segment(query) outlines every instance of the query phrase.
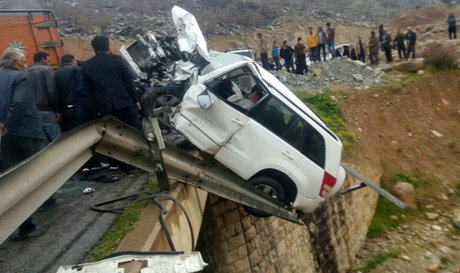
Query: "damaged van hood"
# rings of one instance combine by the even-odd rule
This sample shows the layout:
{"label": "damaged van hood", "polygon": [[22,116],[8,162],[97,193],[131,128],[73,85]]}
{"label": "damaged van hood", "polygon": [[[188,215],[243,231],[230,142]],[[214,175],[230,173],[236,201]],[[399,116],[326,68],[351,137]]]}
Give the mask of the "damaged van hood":
{"label": "damaged van hood", "polygon": [[205,39],[197,22],[195,18],[192,14],[181,8],[175,5],[172,9],[172,17],[178,33],[178,46],[182,52],[186,52],[191,54],[195,51],[203,58],[208,62],[211,61],[208,53],[207,44]]}

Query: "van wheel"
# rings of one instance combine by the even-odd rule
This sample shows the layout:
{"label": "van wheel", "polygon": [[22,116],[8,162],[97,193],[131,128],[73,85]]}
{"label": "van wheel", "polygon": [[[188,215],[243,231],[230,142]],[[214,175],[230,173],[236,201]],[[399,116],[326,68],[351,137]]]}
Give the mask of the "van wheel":
{"label": "van wheel", "polygon": [[[286,194],[284,189],[282,185],[276,180],[272,178],[264,176],[260,176],[249,180],[248,183],[255,187],[255,188],[284,203],[286,202]],[[263,218],[271,216],[271,214],[249,207],[245,206],[246,211],[250,214],[254,216]]]}

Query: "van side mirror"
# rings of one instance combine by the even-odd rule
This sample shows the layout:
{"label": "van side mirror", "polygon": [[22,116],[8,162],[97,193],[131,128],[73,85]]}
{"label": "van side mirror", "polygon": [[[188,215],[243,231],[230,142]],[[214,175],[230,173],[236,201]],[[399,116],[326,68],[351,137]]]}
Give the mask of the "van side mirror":
{"label": "van side mirror", "polygon": [[212,104],[211,98],[206,90],[202,91],[197,97],[197,101],[201,108],[203,109],[207,109],[211,108]]}

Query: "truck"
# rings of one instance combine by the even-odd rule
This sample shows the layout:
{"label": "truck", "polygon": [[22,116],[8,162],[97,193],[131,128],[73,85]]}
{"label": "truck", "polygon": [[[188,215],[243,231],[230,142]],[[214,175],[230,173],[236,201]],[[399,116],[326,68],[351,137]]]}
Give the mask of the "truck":
{"label": "truck", "polygon": [[49,54],[51,61],[51,66],[54,70],[60,67],[60,58],[64,55],[63,42],[60,38],[58,24],[55,14],[52,10],[43,9],[45,10],[0,10],[0,52],[3,52],[6,48],[13,47],[18,48],[25,51],[28,56],[27,61],[27,65],[33,65],[32,55],[39,51],[43,51]]}

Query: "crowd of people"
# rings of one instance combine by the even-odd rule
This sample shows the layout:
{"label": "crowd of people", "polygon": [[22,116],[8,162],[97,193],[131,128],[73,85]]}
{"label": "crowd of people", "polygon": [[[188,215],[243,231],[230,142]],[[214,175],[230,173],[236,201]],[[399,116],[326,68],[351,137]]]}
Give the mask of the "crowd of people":
{"label": "crowd of people", "polygon": [[258,48],[263,67],[266,69],[271,69],[282,70],[281,58],[283,60],[283,64],[287,71],[298,74],[303,74],[308,72],[308,68],[306,60],[306,56],[309,55],[312,61],[321,61],[321,55],[323,56],[323,60],[326,61],[326,51],[330,53],[334,58],[336,56],[335,45],[335,27],[334,29],[329,21],[326,25],[327,27],[325,32],[322,26],[319,26],[316,33],[311,26],[306,37],[307,47],[302,41],[302,37],[298,37],[297,42],[293,49],[288,40],[283,41],[281,47],[278,45],[277,41],[273,41],[273,45],[271,50],[272,56],[272,63],[269,62],[268,53],[268,43],[261,33],[257,33],[258,41]]}
{"label": "crowd of people", "polygon": [[[104,36],[97,36],[90,42],[96,55],[83,63],[78,63],[74,56],[69,54],[62,56],[61,61],[62,65],[55,73],[50,66],[50,57],[48,53],[40,51],[33,55],[34,65],[27,67],[27,54],[20,49],[11,47],[4,51],[0,60],[0,126],[1,138],[0,149],[3,161],[1,171],[11,167],[41,150],[48,144],[57,138],[64,132],[72,129],[82,124],[106,115],[112,115],[130,126],[141,129],[141,123],[139,114],[140,104],[136,94],[133,79],[126,62],[119,55],[111,54],[109,39]],[[35,230],[37,222],[33,217],[29,217],[20,227],[17,234],[12,238],[19,240],[26,238],[29,233]],[[49,208],[55,204],[56,200],[53,195],[42,205],[41,209]]]}
{"label": "crowd of people", "polygon": [[[399,60],[407,60],[410,58],[416,59],[416,51],[417,35],[413,28],[408,27],[405,32],[399,29],[393,39],[388,29],[380,25],[378,31],[378,35],[375,31],[371,31],[367,42],[362,35],[358,36],[356,43],[348,44],[344,46],[342,51],[336,50],[335,45],[336,29],[328,22],[324,31],[322,25],[318,26],[316,32],[313,27],[309,27],[306,36],[306,45],[302,42],[302,37],[298,37],[294,48],[291,47],[289,41],[283,41],[281,47],[275,39],[272,46],[272,58],[271,63],[268,57],[268,43],[261,33],[258,34],[258,51],[260,55],[263,67],[269,70],[274,69],[280,71],[283,65],[287,72],[302,74],[309,72],[306,60],[307,57],[311,62],[326,61],[327,55],[332,59],[338,56],[343,56],[366,63],[367,57],[370,65],[378,65],[380,61],[379,54],[383,51],[387,63],[393,62],[393,51],[397,51]],[[449,39],[456,39],[456,27],[457,21],[454,14],[450,13],[447,21],[448,27]]]}

